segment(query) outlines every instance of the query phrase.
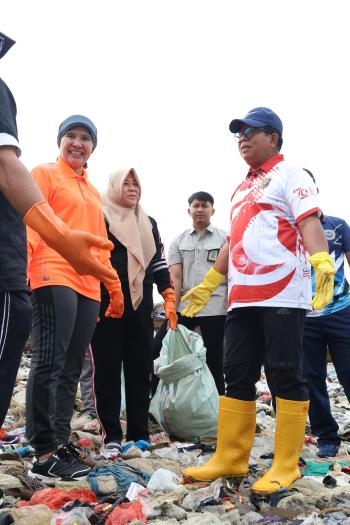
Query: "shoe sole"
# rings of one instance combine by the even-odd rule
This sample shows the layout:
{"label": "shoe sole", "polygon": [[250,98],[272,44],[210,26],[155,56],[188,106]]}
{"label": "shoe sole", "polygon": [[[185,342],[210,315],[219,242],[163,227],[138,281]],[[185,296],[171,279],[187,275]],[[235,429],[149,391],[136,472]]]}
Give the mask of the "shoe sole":
{"label": "shoe sole", "polygon": [[276,490],[269,491],[267,490],[258,490],[251,488],[251,493],[263,497],[267,497],[272,495],[279,491],[284,489],[288,490],[297,480],[302,478],[302,476],[299,476],[299,477],[295,479],[286,487],[277,481],[275,482],[276,484]]}
{"label": "shoe sole", "polygon": [[42,474],[30,472],[29,470],[28,475],[29,477],[37,479],[44,481],[48,481],[49,482],[54,480],[61,481],[77,481],[84,480],[88,477],[86,475],[74,478],[75,477],[70,477],[50,476],[46,476]]}
{"label": "shoe sole", "polygon": [[121,457],[122,451],[121,449],[116,449],[116,451],[110,450],[110,451],[101,449],[103,450],[100,450],[100,457],[101,457],[106,460],[113,460],[119,458],[117,457]]}
{"label": "shoe sole", "polygon": [[251,489],[251,493],[262,498],[266,498],[271,496],[280,490],[282,490],[286,488],[281,486],[280,486],[274,491],[269,492],[267,491],[262,491]]}
{"label": "shoe sole", "polygon": [[105,455],[100,454],[102,455],[100,455],[103,459],[108,460],[115,460],[121,457],[121,454],[114,454],[109,456]]}
{"label": "shoe sole", "polygon": [[183,475],[183,481],[186,483],[200,483],[202,482],[207,483],[211,483],[221,477],[224,479],[233,479],[242,480],[246,477],[248,473],[244,474],[230,475],[224,476],[220,476],[216,478],[210,479],[198,479],[188,475]]}

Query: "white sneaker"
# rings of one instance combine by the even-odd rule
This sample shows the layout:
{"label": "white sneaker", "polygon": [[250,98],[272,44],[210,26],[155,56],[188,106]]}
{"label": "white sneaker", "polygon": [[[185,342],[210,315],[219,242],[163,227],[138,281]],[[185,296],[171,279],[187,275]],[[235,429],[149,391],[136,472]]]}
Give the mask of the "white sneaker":
{"label": "white sneaker", "polygon": [[103,445],[100,450],[100,455],[106,459],[115,459],[120,455],[122,451],[121,446],[119,442],[110,442],[108,443]]}

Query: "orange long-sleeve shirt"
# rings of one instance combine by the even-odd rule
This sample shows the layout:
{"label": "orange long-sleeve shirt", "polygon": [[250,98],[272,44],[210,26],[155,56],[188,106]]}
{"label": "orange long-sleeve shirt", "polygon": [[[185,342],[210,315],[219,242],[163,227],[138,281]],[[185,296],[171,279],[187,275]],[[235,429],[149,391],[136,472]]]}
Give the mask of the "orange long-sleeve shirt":
{"label": "orange long-sleeve shirt", "polygon": [[[80,177],[60,157],[56,163],[40,165],[32,170],[32,175],[39,186],[45,198],[53,209],[56,215],[64,221],[67,225],[73,229],[84,231],[107,238],[107,234],[101,204],[101,198],[98,192],[87,179],[87,173],[84,169]],[[88,275],[80,276],[64,258],[46,244],[38,234],[27,226],[28,256],[28,275],[32,290],[45,286],[57,285],[70,287],[77,292],[89,298],[100,301],[100,281],[94,277]],[[94,247],[93,254],[105,264],[110,267],[109,252]]]}

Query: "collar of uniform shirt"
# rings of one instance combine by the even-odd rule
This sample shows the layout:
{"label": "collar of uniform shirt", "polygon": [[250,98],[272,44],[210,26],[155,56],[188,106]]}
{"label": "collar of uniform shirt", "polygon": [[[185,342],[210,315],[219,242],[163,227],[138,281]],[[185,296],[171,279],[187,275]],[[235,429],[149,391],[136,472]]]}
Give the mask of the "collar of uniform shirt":
{"label": "collar of uniform shirt", "polygon": [[[209,224],[206,229],[208,231],[213,232],[213,226],[210,224]],[[191,234],[197,232],[197,231],[193,226],[190,230],[190,232]]]}
{"label": "collar of uniform shirt", "polygon": [[284,156],[281,154],[276,154],[276,155],[267,160],[265,163],[258,168],[254,169],[255,168],[250,168],[247,175],[247,178],[256,176],[261,175],[264,171],[264,173],[268,173],[272,168],[274,165],[284,160]]}
{"label": "collar of uniform shirt", "polygon": [[78,178],[78,180],[82,180],[83,179],[86,181],[88,177],[87,171],[83,168],[82,173],[83,174],[79,175],[63,160],[61,156],[59,156],[57,160],[57,164],[63,175],[68,178]]}

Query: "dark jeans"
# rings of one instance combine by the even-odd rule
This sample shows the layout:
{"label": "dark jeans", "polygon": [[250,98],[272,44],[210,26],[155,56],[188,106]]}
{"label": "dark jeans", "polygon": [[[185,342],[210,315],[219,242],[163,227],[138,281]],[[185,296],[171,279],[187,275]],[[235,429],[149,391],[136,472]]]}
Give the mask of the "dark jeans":
{"label": "dark jeans", "polygon": [[267,379],[273,395],[287,400],[303,401],[308,399],[307,383],[303,376],[302,367],[303,339],[305,315],[306,311],[301,309],[280,307],[244,307],[234,309],[228,313],[225,328],[225,336],[227,347],[224,368],[226,383],[226,395],[233,398],[250,401],[255,400],[256,396],[255,384],[260,378],[262,365],[264,364]]}
{"label": "dark jeans", "polygon": [[[183,316],[178,312],[178,323],[186,327],[190,330],[200,327],[203,341],[207,351],[206,356],[206,361],[215,381],[217,389],[220,395],[225,394],[225,386],[223,370],[224,333],[226,315],[197,317],[191,318]],[[162,345],[162,342],[167,330],[167,321],[164,321],[154,338],[153,347],[153,360],[159,356]],[[158,382],[158,378],[153,375],[152,386],[152,391],[155,392]]]}
{"label": "dark jeans", "polygon": [[88,298],[79,294],[70,288],[62,286],[50,286],[37,289],[33,293],[33,320],[32,335],[33,349],[31,370],[28,378],[26,403],[27,419],[27,438],[35,449],[38,456],[56,449],[59,444],[63,444],[68,442],[70,431],[70,423],[73,412],[77,388],[84,358],[95,327],[99,311],[99,302]]}
{"label": "dark jeans", "polygon": [[32,314],[32,308],[29,293],[24,291],[0,292],[0,428],[2,426],[8,410],[10,403],[23,350],[30,333]]}
{"label": "dark jeans", "polygon": [[140,439],[149,439],[148,426],[148,414],[151,385],[153,325],[151,314],[153,305],[146,306],[144,300],[136,311],[127,307],[122,318],[116,319],[102,317],[97,326],[91,342],[93,357],[93,367],[96,408],[97,415],[101,425],[103,443],[114,441],[121,442],[123,435],[120,420],[121,392],[121,368],[123,363],[125,383],[125,391],[127,422],[127,432],[126,439],[136,441]]}
{"label": "dark jeans", "polygon": [[340,444],[340,439],[337,432],[339,427],[335,420],[332,416],[327,388],[327,345],[331,355],[338,378],[349,401],[350,401],[350,308],[346,308],[332,314],[306,319],[304,339],[304,375],[308,381],[310,396],[310,406],[309,415],[312,433],[318,437],[319,444],[329,443]]}

